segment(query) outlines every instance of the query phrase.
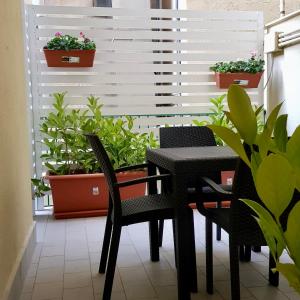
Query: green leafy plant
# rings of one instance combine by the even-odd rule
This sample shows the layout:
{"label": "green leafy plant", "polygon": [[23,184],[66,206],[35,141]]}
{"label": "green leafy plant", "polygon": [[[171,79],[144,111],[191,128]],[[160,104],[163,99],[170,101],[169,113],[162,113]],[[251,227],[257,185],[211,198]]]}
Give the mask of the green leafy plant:
{"label": "green leafy plant", "polygon": [[[224,102],[226,98],[226,94],[214,98],[210,98],[210,101],[213,106],[210,110],[210,114],[208,116],[208,120],[199,121],[197,120],[193,120],[193,123],[198,126],[205,126],[211,124],[217,125],[230,128],[232,127],[224,112]],[[219,145],[223,146],[224,144],[223,140],[216,135],[215,136],[215,137],[217,145]]]}
{"label": "green leafy plant", "polygon": [[[210,101],[213,106],[210,110],[210,114],[208,116],[208,120],[199,121],[197,120],[193,120],[193,123],[198,126],[216,125],[228,128],[233,129],[234,127],[231,122],[227,117],[226,112],[224,112],[225,102],[226,98],[226,94],[214,98],[210,98]],[[256,106],[252,107],[255,109],[255,113],[257,120],[258,131],[260,132],[262,131],[264,126],[263,115],[263,105],[258,107]],[[225,145],[224,141],[217,135],[215,133],[215,138],[217,145],[221,146]]]}
{"label": "green leafy plant", "polygon": [[265,63],[263,59],[259,57],[256,57],[256,54],[252,54],[251,58],[247,60],[241,60],[226,62],[218,62],[209,68],[213,71],[220,73],[239,73],[243,72],[255,74],[255,73],[259,73],[264,71],[264,63]]}
{"label": "green leafy plant", "polygon": [[[289,139],[286,128],[287,120],[287,115],[278,115],[282,104],[274,108],[267,120],[262,132],[258,133],[255,111],[246,92],[240,86],[233,85],[229,88],[227,98],[230,111],[225,113],[236,128],[236,132],[231,129],[215,125],[208,126],[227,143],[244,161],[251,169],[257,192],[263,203],[263,206],[251,200],[242,199],[256,214],[255,218],[261,228],[276,263],[276,269],[286,277],[292,287],[300,294],[300,242],[298,237],[300,228],[299,218],[300,214],[300,199],[299,193],[300,189],[300,127],[299,125]],[[283,263],[280,259],[285,249],[293,263]],[[243,142],[249,145],[251,152],[250,159],[246,154],[243,146]],[[299,199],[295,199],[293,195],[298,195]]]}
{"label": "green leafy plant", "polygon": [[31,180],[32,184],[34,187],[34,196],[38,198],[44,197],[46,193],[51,190],[49,186],[45,185],[45,184],[42,178],[38,179],[39,178],[32,178]]}
{"label": "green leafy plant", "polygon": [[64,35],[60,32],[56,32],[55,37],[50,40],[44,48],[46,49],[53,50],[67,50],[65,51],[74,50],[95,50],[96,46],[94,42],[88,38],[81,32],[80,31],[80,36],[81,40],[78,39],[80,38],[69,36],[71,35]]}
{"label": "green leafy plant", "polygon": [[98,102],[99,99],[92,96],[88,97],[87,110],[71,109],[64,103],[65,93],[56,93],[54,96],[55,101],[53,105],[54,112],[50,112],[41,125],[40,130],[43,135],[43,142],[47,149],[41,156],[50,173],[58,175],[93,173],[101,171],[99,166],[83,132],[90,132],[98,134],[102,141],[115,168],[145,162],[146,147],[157,147],[157,141],[154,137],[153,133],[147,134],[138,133],[133,131],[134,123],[134,118],[127,116],[119,118],[109,117],[103,117],[101,111],[102,106]]}

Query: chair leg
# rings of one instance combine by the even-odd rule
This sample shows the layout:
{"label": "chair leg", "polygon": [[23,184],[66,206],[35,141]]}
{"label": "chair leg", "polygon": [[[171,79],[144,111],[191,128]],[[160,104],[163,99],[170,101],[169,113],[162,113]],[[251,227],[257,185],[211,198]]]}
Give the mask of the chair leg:
{"label": "chair leg", "polygon": [[159,247],[163,246],[162,245],[163,237],[164,224],[164,220],[159,220],[159,234],[158,232],[159,236]]}
{"label": "chair leg", "polygon": [[245,245],[244,257],[244,261],[246,262],[250,262],[251,260],[251,246],[249,245]]}
{"label": "chair leg", "polygon": [[261,252],[261,246],[253,246],[252,249],[253,252]]}
{"label": "chair leg", "polygon": [[107,263],[107,259],[110,243],[111,238],[112,226],[111,215],[109,211],[107,217],[106,221],[105,230],[102,248],[101,255],[100,263],[99,268],[99,273],[105,273]]}
{"label": "chair leg", "polygon": [[241,262],[245,261],[245,250],[244,245],[240,245],[239,248],[239,259]]}
{"label": "chair leg", "polygon": [[174,249],[175,265],[177,269],[178,265],[177,254],[176,241],[176,236],[175,232],[176,234],[175,225],[175,219],[172,219],[173,233]]}
{"label": "chair leg", "polygon": [[[221,241],[221,227],[217,225],[216,228],[216,239],[217,241]],[[217,203],[217,208],[222,208],[222,204],[219,200]]]}
{"label": "chair leg", "polygon": [[238,247],[232,240],[231,236],[230,234],[229,240],[229,244],[230,264],[231,284],[231,299],[234,300],[240,300],[240,288],[239,269],[239,258]]}
{"label": "chair leg", "polygon": [[206,289],[208,294],[213,294],[213,251],[212,232],[212,223],[210,219],[206,217],[205,219],[206,221],[205,227],[206,227],[206,275]]}
{"label": "chair leg", "polygon": [[110,300],[111,296],[112,289],[115,270],[118,252],[121,233],[121,226],[113,226],[111,240],[109,254],[106,273],[104,288],[103,295],[103,300]]}
{"label": "chair leg", "polygon": [[273,257],[270,252],[269,257],[269,283],[273,286],[278,287],[279,283],[279,274],[277,270],[275,273],[271,270],[276,267],[276,263]]}
{"label": "chair leg", "polygon": [[197,273],[196,254],[195,240],[194,227],[194,223],[193,210],[191,209],[189,209],[189,228],[188,232],[190,236],[189,238],[190,242],[190,256],[189,260],[190,266],[190,273],[191,277],[190,284],[191,292],[196,293],[198,292],[197,279]]}
{"label": "chair leg", "polygon": [[159,244],[158,225],[158,221],[154,220],[156,221],[150,221],[149,224],[149,233],[150,249],[150,253],[151,261],[155,262],[158,261],[159,261]]}

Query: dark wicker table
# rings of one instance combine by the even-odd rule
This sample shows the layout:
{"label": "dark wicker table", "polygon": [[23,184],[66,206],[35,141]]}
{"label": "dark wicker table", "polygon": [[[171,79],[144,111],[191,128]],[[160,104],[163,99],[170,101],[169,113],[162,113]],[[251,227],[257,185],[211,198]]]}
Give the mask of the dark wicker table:
{"label": "dark wicker table", "polygon": [[[190,244],[187,232],[188,225],[187,210],[187,202],[182,200],[187,199],[187,184],[191,178],[203,176],[209,176],[210,172],[234,170],[238,156],[228,147],[209,146],[207,147],[195,147],[173,148],[148,149],[146,157],[149,164],[148,174],[153,176],[156,172],[156,166],[164,169],[172,174],[172,192],[174,197],[175,213],[175,222],[177,257],[177,267],[178,300],[189,300],[190,296],[191,284],[190,285],[191,278],[189,262],[189,250],[187,246]],[[155,186],[149,186],[149,192],[155,192]]]}

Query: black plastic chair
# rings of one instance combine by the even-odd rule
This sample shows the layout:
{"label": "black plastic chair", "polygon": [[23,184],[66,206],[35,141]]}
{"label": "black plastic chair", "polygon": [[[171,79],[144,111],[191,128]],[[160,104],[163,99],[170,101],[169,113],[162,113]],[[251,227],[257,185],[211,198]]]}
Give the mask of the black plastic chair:
{"label": "black plastic chair", "polygon": [[[253,216],[253,211],[239,199],[250,199],[262,204],[256,192],[252,177],[251,171],[247,165],[240,159],[236,169],[231,193],[223,190],[219,185],[207,177],[203,178],[204,182],[221,195],[227,195],[231,200],[231,208],[206,209],[201,202],[197,202],[197,207],[200,213],[206,217],[206,284],[207,292],[213,294],[213,254],[212,231],[212,222],[222,227],[229,235],[230,268],[231,278],[231,290],[232,300],[240,300],[239,261],[239,248],[243,249],[242,245],[248,245],[245,247],[251,254],[251,249],[250,245],[257,247],[267,245],[260,228]],[[275,262],[270,253],[269,262],[269,282],[274,286],[278,286],[279,277],[277,272],[273,273],[270,269],[275,267]]]}
{"label": "black plastic chair", "polygon": [[[216,146],[216,143],[213,132],[207,127],[203,126],[185,126],[183,127],[168,127],[160,128],[160,147],[163,148],[186,147],[195,147],[212,146]],[[194,202],[200,199],[204,202],[217,202],[216,207],[221,207],[221,201],[228,200],[226,197],[220,196],[213,190],[207,186],[201,188],[201,181],[198,179],[190,179],[188,192],[189,196],[188,202]],[[162,241],[164,222],[162,219],[159,224],[159,243],[161,247]],[[211,178],[216,182],[221,183],[221,176],[220,171],[209,176]],[[216,233],[217,240],[221,240],[221,227],[217,226]],[[232,185],[222,185],[223,188],[228,191],[231,191]]]}
{"label": "black plastic chair", "polygon": [[[104,173],[108,184],[109,192],[109,204],[100,262],[99,273],[106,273],[103,295],[103,300],[110,300],[111,294],[119,245],[122,226],[126,226],[134,223],[149,222],[150,252],[152,261],[159,261],[158,230],[158,220],[163,219],[174,219],[174,212],[173,203],[170,196],[159,194],[149,195],[121,201],[119,188],[145,182],[152,183],[161,180],[166,180],[170,179],[170,175],[166,174],[145,177],[128,181],[118,182],[115,173],[148,166],[145,164],[121,168],[114,171],[107,154],[98,136],[93,134],[85,134],[88,139]],[[192,237],[190,246],[191,252],[191,276],[191,291],[197,291],[196,257],[195,252],[193,213],[190,209],[190,227],[188,230]]]}

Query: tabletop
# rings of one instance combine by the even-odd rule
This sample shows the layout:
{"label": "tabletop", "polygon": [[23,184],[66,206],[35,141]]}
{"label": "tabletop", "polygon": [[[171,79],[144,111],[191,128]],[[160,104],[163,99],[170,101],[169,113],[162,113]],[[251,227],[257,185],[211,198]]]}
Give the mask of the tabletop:
{"label": "tabletop", "polygon": [[238,157],[230,147],[226,146],[206,146],[204,147],[193,147],[171,148],[148,149],[146,155],[147,161],[152,163],[174,173],[201,172],[201,169],[207,173],[208,172],[220,170],[234,170]]}

